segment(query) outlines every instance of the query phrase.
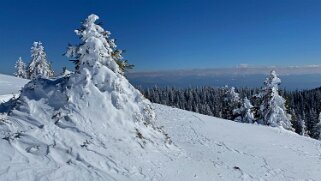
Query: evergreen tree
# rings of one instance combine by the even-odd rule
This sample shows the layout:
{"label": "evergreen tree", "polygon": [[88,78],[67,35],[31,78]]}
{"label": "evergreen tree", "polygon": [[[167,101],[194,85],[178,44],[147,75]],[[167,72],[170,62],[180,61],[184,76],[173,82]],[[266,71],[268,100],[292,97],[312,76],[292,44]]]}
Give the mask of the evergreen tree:
{"label": "evergreen tree", "polygon": [[125,51],[124,50],[120,50],[116,49],[117,46],[115,44],[113,39],[113,45],[115,45],[111,48],[113,48],[113,51],[111,55],[118,65],[120,70],[120,73],[123,74],[128,71],[134,68],[134,65],[133,64],[129,64],[128,60],[124,60],[122,55]]}
{"label": "evergreen tree", "polygon": [[321,113],[320,111],[319,117],[319,121],[316,126],[316,131],[318,135],[317,139],[321,140]]}
{"label": "evergreen tree", "polygon": [[[96,50],[102,52],[99,58],[100,63],[106,66],[115,72],[117,71],[118,73],[123,74],[130,69],[131,69],[135,66],[128,63],[128,60],[124,60],[122,55],[124,52],[124,50],[119,50],[116,45],[115,40],[110,38],[111,33],[109,31],[105,31],[99,24],[94,24],[90,21],[97,21],[89,18],[83,23],[82,27],[75,31],[82,41],[86,41],[93,32],[94,36],[102,41],[103,48]],[[85,62],[80,60],[80,56],[86,52],[91,53],[88,51],[91,51],[88,46],[79,45],[77,46],[69,45],[65,54],[67,57],[72,58],[76,66],[76,73],[81,66],[85,64],[92,66],[95,62],[89,60]],[[90,31],[94,29],[96,31]]]}
{"label": "evergreen tree", "polygon": [[303,136],[307,136],[306,129],[305,121],[302,119],[300,121],[299,119],[300,133],[299,134]]}
{"label": "evergreen tree", "polygon": [[254,123],[255,120],[253,110],[253,106],[250,101],[247,97],[245,97],[243,103],[241,110],[242,110],[242,122],[245,123]]}
{"label": "evergreen tree", "polygon": [[239,117],[241,114],[240,109],[241,105],[241,101],[239,95],[240,94],[236,92],[234,87],[229,88],[231,89],[227,89],[224,100],[226,103],[225,108],[224,106],[225,112],[224,110],[225,118],[231,120],[240,121],[240,117]]}
{"label": "evergreen tree", "polygon": [[53,77],[54,75],[54,73],[52,69],[51,64],[47,61],[47,57],[43,46],[41,42],[34,42],[32,47],[31,48],[31,57],[32,59],[28,67],[28,78],[33,79],[34,79],[40,76],[41,77],[46,78]]}
{"label": "evergreen tree", "polygon": [[291,117],[286,111],[285,103],[285,99],[281,96],[280,97],[278,87],[281,82],[281,81],[277,76],[276,72],[273,70],[267,78],[264,83],[264,87],[261,92],[260,96],[262,99],[262,103],[260,107],[261,115],[262,113],[262,118],[259,122],[259,123],[275,127],[281,126],[286,129],[292,129],[291,118]]}
{"label": "evergreen tree", "polygon": [[21,57],[20,56],[16,63],[15,68],[16,68],[16,72],[13,74],[17,77],[26,79],[28,78],[26,70],[26,66]]}

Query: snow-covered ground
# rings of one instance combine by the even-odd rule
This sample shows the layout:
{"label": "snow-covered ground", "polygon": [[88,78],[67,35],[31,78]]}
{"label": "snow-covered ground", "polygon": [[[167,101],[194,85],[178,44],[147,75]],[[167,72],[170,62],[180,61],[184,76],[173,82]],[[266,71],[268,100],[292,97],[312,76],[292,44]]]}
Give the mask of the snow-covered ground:
{"label": "snow-covered ground", "polygon": [[[79,150],[73,150],[72,146],[69,150],[51,151],[50,145],[46,146],[36,139],[31,143],[22,135],[16,135],[21,142],[9,142],[4,137],[0,141],[1,148],[0,155],[0,180],[121,180],[224,180],[228,181],[235,180],[313,180],[318,181],[321,177],[321,142],[292,133],[284,130],[257,125],[243,124],[202,115],[165,106],[154,104],[157,117],[157,125],[163,127],[164,131],[168,133],[176,147],[163,153],[147,148],[145,154],[140,154],[137,162],[136,154],[129,153],[121,160],[116,159],[119,153],[110,145],[106,145],[107,149],[96,147],[96,152],[88,147],[88,154]],[[68,157],[69,151],[77,155],[78,163],[64,162]],[[91,168],[94,161],[100,168]],[[110,140],[116,144],[119,140]],[[65,138],[56,137],[57,141]],[[32,144],[38,145],[34,147],[27,146]],[[40,130],[34,130],[35,134]],[[73,137],[75,133],[70,132]],[[78,133],[82,135],[87,133]]]}
{"label": "snow-covered ground", "polygon": [[28,80],[19,78],[12,76],[8,75],[0,74],[0,95],[14,94],[19,92],[19,91],[22,87],[23,86],[28,82]]}
{"label": "snow-covered ground", "polygon": [[166,163],[162,169],[162,180],[224,180],[228,181],[235,180],[278,180],[282,181],[291,180],[314,180],[316,181],[321,179],[321,142],[313,139],[307,138],[285,130],[257,125],[239,123],[198,114],[169,107],[160,105],[155,105],[158,118],[158,124],[164,126],[164,130],[170,135],[173,141],[182,151],[180,156],[173,159],[171,163]]}

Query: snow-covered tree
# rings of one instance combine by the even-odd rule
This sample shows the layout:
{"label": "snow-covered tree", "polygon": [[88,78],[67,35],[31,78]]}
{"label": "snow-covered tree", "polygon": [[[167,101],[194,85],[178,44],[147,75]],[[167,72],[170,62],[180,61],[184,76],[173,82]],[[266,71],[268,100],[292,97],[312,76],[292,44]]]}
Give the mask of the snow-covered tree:
{"label": "snow-covered tree", "polygon": [[301,135],[303,136],[307,136],[306,129],[306,127],[305,120],[301,119],[302,120],[299,120],[300,134]]}
{"label": "snow-covered tree", "polygon": [[16,63],[15,68],[16,68],[16,72],[13,74],[17,77],[26,79],[28,78],[26,70],[26,65],[23,61],[21,57],[20,56]]}
{"label": "snow-covered tree", "polygon": [[51,64],[47,61],[47,57],[43,46],[41,42],[34,42],[32,47],[31,48],[31,61],[28,67],[28,71],[27,71],[29,79],[34,79],[38,77],[38,76],[46,78],[52,77],[54,74],[53,70],[52,69]]}
{"label": "snow-covered tree", "polygon": [[[97,57],[99,62],[104,65],[111,69],[112,71],[117,72],[123,74],[126,70],[133,69],[134,65],[129,64],[127,60],[124,60],[122,55],[124,51],[117,49],[117,44],[116,46],[115,39],[110,38],[111,33],[108,31],[106,31],[97,24],[93,24],[96,20],[97,17],[91,17],[86,20],[82,26],[82,27],[75,31],[78,36],[80,36],[81,40],[86,41],[92,41],[92,37],[98,38],[101,42],[101,47],[96,46],[95,48],[100,52],[100,57]],[[65,54],[68,58],[73,58],[76,65],[76,70],[80,70],[80,66],[87,65],[93,66],[95,62],[90,60],[83,61],[84,57],[80,57],[86,53],[90,53],[90,43],[86,43],[88,44],[75,46],[69,45]]]}
{"label": "snow-covered tree", "polygon": [[247,123],[254,123],[255,120],[253,110],[253,106],[250,101],[246,96],[243,101],[243,104],[241,110],[242,118],[242,122]]}
{"label": "snow-covered tree", "polygon": [[285,99],[281,96],[280,97],[278,87],[281,82],[281,81],[278,77],[274,69],[266,79],[264,83],[264,86],[260,94],[261,100],[262,98],[262,103],[260,107],[261,115],[262,117],[259,123],[275,127],[281,126],[286,129],[292,129],[291,118],[291,117],[286,111],[285,103]]}
{"label": "snow-covered tree", "polygon": [[226,104],[224,108],[224,110],[225,118],[231,120],[240,121],[239,118],[240,114],[241,101],[239,95],[240,94],[236,92],[234,87],[230,87],[232,88],[226,90],[225,96],[224,100]]}
{"label": "snow-covered tree", "polygon": [[319,117],[319,121],[316,126],[316,133],[317,131],[319,135],[318,139],[321,140],[321,113],[320,111]]}

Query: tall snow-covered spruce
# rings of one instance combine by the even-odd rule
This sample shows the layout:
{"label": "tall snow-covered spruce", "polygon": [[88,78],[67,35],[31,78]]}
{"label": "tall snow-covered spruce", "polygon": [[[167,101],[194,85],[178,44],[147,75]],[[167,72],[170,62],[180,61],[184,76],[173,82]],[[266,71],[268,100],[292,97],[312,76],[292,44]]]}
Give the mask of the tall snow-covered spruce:
{"label": "tall snow-covered spruce", "polygon": [[44,78],[48,78],[53,76],[54,74],[50,63],[48,62],[46,53],[45,52],[44,48],[41,42],[34,42],[32,47],[31,48],[31,58],[32,58],[29,64],[27,74],[28,72],[28,76],[30,79],[34,79],[40,76]]}
{"label": "tall snow-covered spruce", "polygon": [[272,70],[269,75],[266,79],[264,83],[264,86],[260,94],[261,100],[262,98],[262,103],[260,107],[261,115],[261,120],[259,120],[259,123],[267,125],[274,127],[278,127],[280,126],[286,129],[292,129],[291,118],[291,117],[286,111],[285,103],[285,99],[281,96],[279,95],[279,91],[278,87],[281,82],[280,78],[279,78],[274,70]]}
{"label": "tall snow-covered spruce", "polygon": [[21,57],[20,56],[16,63],[15,68],[16,68],[16,72],[13,74],[17,77],[26,79],[28,78],[26,70],[26,65],[23,61]]}
{"label": "tall snow-covered spruce", "polygon": [[[111,54],[113,50],[108,42],[110,33],[95,23],[99,17],[95,15],[90,15],[84,22],[82,26],[76,33],[81,39],[81,43],[73,48],[69,48],[67,54],[79,60],[79,66],[77,71],[55,79],[50,79],[38,76],[23,87],[19,98],[0,105],[0,113],[6,115],[0,125],[0,137],[8,141],[7,143],[13,151],[5,154],[10,158],[16,157],[14,149],[23,154],[34,154],[33,159],[20,163],[22,168],[38,168],[33,166],[45,162],[49,169],[37,170],[29,169],[19,175],[23,178],[23,174],[36,176],[28,179],[35,180],[37,176],[42,175],[42,171],[50,174],[50,168],[55,168],[54,173],[60,173],[70,180],[79,180],[76,178],[90,178],[94,180],[128,180],[129,174],[137,180],[142,180],[141,176],[134,174],[147,172],[157,176],[157,168],[161,166],[152,162],[151,158],[161,158],[168,160],[169,149],[174,150],[170,140],[166,133],[155,125],[155,114],[150,103],[139,91],[135,89],[119,71],[119,67]],[[44,57],[43,47],[35,43],[33,56],[37,61],[31,64],[31,68]],[[11,161],[0,164],[11,166]],[[40,174],[29,174],[34,171]]]}

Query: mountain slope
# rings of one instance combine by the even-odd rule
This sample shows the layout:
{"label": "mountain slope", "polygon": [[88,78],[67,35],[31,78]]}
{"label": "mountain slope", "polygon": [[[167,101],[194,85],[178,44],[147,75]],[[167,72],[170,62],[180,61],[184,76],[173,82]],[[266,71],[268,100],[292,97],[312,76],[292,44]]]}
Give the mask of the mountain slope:
{"label": "mountain slope", "polygon": [[10,94],[17,93],[18,93],[21,88],[25,84],[30,80],[23,79],[8,75],[0,74],[0,95]]}
{"label": "mountain slope", "polygon": [[[173,168],[164,170],[164,180],[173,180],[173,178],[187,178],[187,180],[271,180],[319,180],[321,176],[321,142],[281,129],[257,125],[239,123],[211,117],[177,109],[159,105],[155,105],[159,125],[164,126],[164,130],[170,135],[174,143],[181,149],[182,153],[181,157],[175,159],[172,164]],[[170,170],[173,175],[166,173]]]}
{"label": "mountain slope", "polygon": [[[154,104],[157,117],[156,124],[163,127],[164,131],[168,133],[176,147],[165,152],[160,152],[151,148],[145,148],[143,152],[134,149],[124,155],[122,149],[126,150],[133,145],[121,145],[124,147],[118,147],[121,140],[110,139],[108,145],[95,145],[99,140],[92,140],[87,143],[83,143],[82,137],[88,133],[68,133],[71,135],[56,135],[57,142],[71,136],[74,140],[74,144],[84,145],[82,147],[70,145],[70,150],[58,149],[51,152],[50,145],[40,143],[39,138],[34,138],[30,143],[30,137],[25,137],[24,133],[14,135],[20,142],[14,146],[5,137],[0,140],[1,149],[0,154],[0,180],[126,180],[256,180],[318,180],[321,175],[321,142],[304,137],[284,130],[257,125],[243,124],[202,115],[165,106]],[[101,129],[100,125],[96,125],[97,130]],[[92,149],[91,143],[94,143],[95,149]],[[75,154],[75,159],[68,158]],[[96,135],[104,133],[97,131]],[[54,133],[56,130],[47,130]],[[92,163],[97,164],[94,168]],[[29,147],[34,144],[38,146]]]}

